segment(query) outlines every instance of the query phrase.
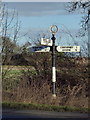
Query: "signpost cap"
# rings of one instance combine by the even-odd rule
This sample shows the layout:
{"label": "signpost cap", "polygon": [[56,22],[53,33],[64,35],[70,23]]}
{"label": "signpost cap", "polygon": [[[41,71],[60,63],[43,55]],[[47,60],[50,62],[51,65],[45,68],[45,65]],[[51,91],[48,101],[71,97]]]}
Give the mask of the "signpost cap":
{"label": "signpost cap", "polygon": [[50,28],[50,33],[51,31],[53,35],[54,34],[58,31],[58,27],[55,25],[51,25]]}

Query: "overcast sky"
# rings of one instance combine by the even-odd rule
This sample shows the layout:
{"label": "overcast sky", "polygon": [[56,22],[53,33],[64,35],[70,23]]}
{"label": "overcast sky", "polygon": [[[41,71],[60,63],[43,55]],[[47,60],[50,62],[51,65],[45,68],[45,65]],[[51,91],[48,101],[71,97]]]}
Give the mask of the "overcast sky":
{"label": "overcast sky", "polygon": [[72,0],[2,0],[2,2],[67,2]]}
{"label": "overcast sky", "polygon": [[[72,2],[75,1],[73,2],[77,1],[81,1],[79,0],[0,0],[3,2]],[[85,1],[89,1],[87,0],[81,0],[85,2]]]}
{"label": "overcast sky", "polygon": [[65,10],[65,3],[61,2],[59,3],[55,2],[57,3],[49,2],[51,3],[47,2],[43,3],[44,2],[38,2],[32,3],[34,2],[28,3],[29,2],[22,3],[24,2],[17,2],[19,3],[15,2],[16,3],[10,2],[12,3],[6,3],[7,7],[8,5],[9,11],[13,11],[13,9],[17,10],[20,16],[38,16],[53,15],[60,15],[58,14],[62,15],[61,14],[63,15],[68,13],[69,12]]}

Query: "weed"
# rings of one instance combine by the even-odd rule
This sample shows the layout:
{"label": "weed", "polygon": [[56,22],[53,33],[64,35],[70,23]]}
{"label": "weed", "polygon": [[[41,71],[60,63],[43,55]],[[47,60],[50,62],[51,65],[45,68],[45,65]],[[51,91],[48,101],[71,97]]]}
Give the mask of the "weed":
{"label": "weed", "polygon": [[62,106],[57,106],[53,105],[41,104],[29,104],[31,103],[27,104],[29,103],[24,103],[10,102],[3,102],[2,105],[3,108],[7,108],[16,109],[31,109],[40,110],[53,111],[61,112],[65,111],[76,112],[74,111],[84,112],[88,112],[88,108],[81,108],[83,109],[74,107]]}

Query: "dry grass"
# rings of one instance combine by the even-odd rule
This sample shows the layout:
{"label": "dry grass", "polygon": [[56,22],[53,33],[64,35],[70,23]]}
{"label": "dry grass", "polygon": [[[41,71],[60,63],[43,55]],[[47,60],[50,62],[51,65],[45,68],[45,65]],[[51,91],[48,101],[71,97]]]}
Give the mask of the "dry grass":
{"label": "dry grass", "polygon": [[[82,64],[82,65],[78,62],[76,62],[76,66],[69,69],[70,67],[69,68],[64,66],[65,67],[58,67],[57,73],[57,77],[56,90],[57,95],[56,99],[53,99],[52,96],[52,87],[51,78],[51,74],[48,73],[48,77],[46,80],[44,77],[37,74],[35,72],[31,66],[28,67],[24,66],[14,66],[12,70],[10,71],[15,71],[8,74],[3,81],[3,93],[2,95],[3,101],[16,102],[30,103],[37,104],[45,104],[61,106],[61,105],[74,107],[81,108],[88,108],[88,96],[89,98],[88,91],[88,69],[87,64]],[[6,66],[4,66],[5,69],[2,70],[6,70]],[[22,69],[26,71],[24,71],[22,73]],[[13,72],[13,78],[12,75],[11,75]],[[31,73],[30,71],[31,68]],[[18,71],[20,72],[15,72]],[[29,68],[29,72],[28,70]]]}

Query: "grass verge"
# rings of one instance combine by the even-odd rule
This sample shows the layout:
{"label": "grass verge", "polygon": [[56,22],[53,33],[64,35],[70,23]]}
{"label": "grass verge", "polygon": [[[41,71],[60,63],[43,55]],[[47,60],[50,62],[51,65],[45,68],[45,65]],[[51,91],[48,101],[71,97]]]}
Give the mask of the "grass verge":
{"label": "grass verge", "polygon": [[67,111],[72,112],[84,112],[88,113],[88,108],[80,108],[65,106],[57,106],[53,105],[39,104],[23,103],[11,102],[3,102],[2,105],[3,108],[17,109],[28,109],[39,110],[52,111],[63,112]]}

